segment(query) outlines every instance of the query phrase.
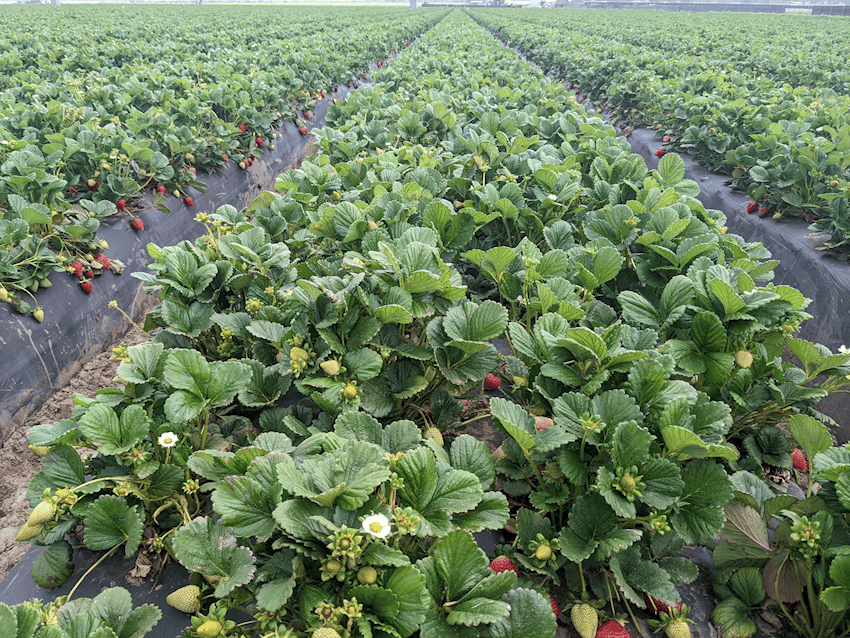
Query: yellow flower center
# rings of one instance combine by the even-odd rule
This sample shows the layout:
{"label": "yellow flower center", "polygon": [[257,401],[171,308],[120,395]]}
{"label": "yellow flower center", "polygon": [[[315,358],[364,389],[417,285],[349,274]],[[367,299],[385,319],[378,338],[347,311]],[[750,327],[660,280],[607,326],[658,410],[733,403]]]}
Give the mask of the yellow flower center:
{"label": "yellow flower center", "polygon": [[378,534],[382,532],[383,528],[382,524],[379,522],[375,521],[371,523],[369,527],[370,531],[374,534]]}

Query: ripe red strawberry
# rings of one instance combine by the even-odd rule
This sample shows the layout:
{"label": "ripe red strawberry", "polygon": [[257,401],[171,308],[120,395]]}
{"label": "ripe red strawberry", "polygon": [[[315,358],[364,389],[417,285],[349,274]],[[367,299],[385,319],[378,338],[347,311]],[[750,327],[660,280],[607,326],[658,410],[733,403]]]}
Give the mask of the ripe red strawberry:
{"label": "ripe red strawberry", "polygon": [[490,373],[484,380],[483,385],[486,390],[496,390],[500,386],[501,382],[501,378],[496,374]]}
{"label": "ripe red strawberry", "polygon": [[352,87],[352,85],[349,81],[349,83],[347,83],[347,87],[350,88]]}
{"label": "ripe red strawberry", "polygon": [[186,205],[190,207],[194,205],[194,201],[192,196],[186,196],[184,199]]}
{"label": "ripe red strawberry", "polygon": [[519,567],[512,562],[507,556],[498,556],[489,564],[492,570],[497,573],[501,573],[509,570],[519,574]]}
{"label": "ripe red strawberry", "polygon": [[747,213],[751,214],[752,213],[758,210],[759,206],[758,202],[754,201],[750,201],[748,204],[747,209]]}
{"label": "ripe red strawberry", "polygon": [[312,116],[311,112],[310,111],[306,111],[304,112],[304,116],[306,119],[310,119]]}
{"label": "ripe red strawberry", "polygon": [[595,638],[631,638],[629,633],[622,624],[615,620],[609,620],[604,623],[597,631]]}
{"label": "ripe red strawberry", "polygon": [[165,196],[167,188],[163,185],[159,185],[157,188],[158,193]]}
{"label": "ripe red strawberry", "polygon": [[801,472],[807,472],[807,461],[805,456],[803,452],[799,448],[795,448],[792,455],[793,468]]}
{"label": "ripe red strawberry", "polygon": [[91,281],[82,281],[81,283],[80,281],[80,286],[85,293],[90,295],[93,289],[93,285]]}
{"label": "ripe red strawberry", "polygon": [[265,142],[264,141],[261,137],[257,137],[259,138],[256,138],[256,143],[258,147],[263,147],[265,146]]}
{"label": "ripe red strawberry", "polygon": [[325,91],[321,91],[321,97],[324,98],[326,97],[326,93]]}
{"label": "ripe red strawberry", "polygon": [[246,133],[247,132],[247,128],[246,125],[240,123],[239,128],[242,133]]}
{"label": "ripe red strawberry", "polygon": [[108,257],[103,253],[99,253],[95,258],[95,260],[102,264],[106,269],[111,269],[111,263]]}
{"label": "ripe red strawberry", "polygon": [[91,269],[84,271],[83,276],[87,278],[90,278],[94,276],[94,273],[92,269]]}
{"label": "ripe red strawberry", "polygon": [[662,613],[670,614],[671,607],[681,611],[682,605],[683,604],[679,603],[665,603],[645,594],[646,609],[657,616]]}
{"label": "ripe red strawberry", "polygon": [[306,135],[308,134],[308,130],[305,126],[301,126],[303,127],[300,127],[299,131],[302,135]]}
{"label": "ripe red strawberry", "polygon": [[552,418],[544,416],[535,416],[535,425],[537,431],[541,431],[549,428],[550,427],[554,426],[554,422]]}
{"label": "ripe red strawberry", "polygon": [[116,203],[117,211],[121,211],[125,210],[126,206],[126,201],[123,199],[119,199]]}
{"label": "ripe red strawberry", "polygon": [[144,223],[142,219],[137,217],[132,220],[131,224],[134,229],[138,231],[144,231]]}
{"label": "ripe red strawberry", "polygon": [[557,616],[559,613],[559,607],[557,603],[554,598],[550,596],[550,602],[552,609],[554,615]]}
{"label": "ripe red strawberry", "polygon": [[83,272],[83,267],[80,261],[73,261],[69,267],[73,269],[73,273],[78,277],[82,276]]}
{"label": "ripe red strawberry", "polygon": [[666,143],[670,142],[671,138],[669,137],[671,136],[665,135],[662,139],[663,142]]}
{"label": "ripe red strawberry", "polygon": [[770,214],[769,209],[765,206],[761,206],[758,210],[758,217],[763,218]]}
{"label": "ripe red strawberry", "polygon": [[90,191],[94,191],[98,189],[99,185],[97,181],[94,179],[89,179],[85,182],[87,186]]}
{"label": "ripe red strawberry", "polygon": [[666,150],[662,147],[657,150],[655,154],[656,156],[661,157],[665,155],[666,154]]}
{"label": "ripe red strawberry", "polygon": [[379,68],[382,67],[383,62],[379,60],[377,63],[377,65]]}

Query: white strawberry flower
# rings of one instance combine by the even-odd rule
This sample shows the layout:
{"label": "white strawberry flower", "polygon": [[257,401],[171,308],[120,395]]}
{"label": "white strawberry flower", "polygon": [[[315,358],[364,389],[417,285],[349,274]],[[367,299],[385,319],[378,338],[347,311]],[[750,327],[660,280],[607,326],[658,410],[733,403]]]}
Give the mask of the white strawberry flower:
{"label": "white strawberry flower", "polygon": [[841,354],[850,354],[850,347],[849,349],[846,345],[842,345],[838,348],[838,352]]}
{"label": "white strawberry flower", "polygon": [[364,519],[362,526],[364,531],[377,538],[386,538],[390,533],[391,529],[388,518],[382,514],[375,514]]}
{"label": "white strawberry flower", "polygon": [[174,447],[178,441],[178,437],[172,432],[168,431],[161,434],[158,439],[158,443],[161,447],[168,448]]}

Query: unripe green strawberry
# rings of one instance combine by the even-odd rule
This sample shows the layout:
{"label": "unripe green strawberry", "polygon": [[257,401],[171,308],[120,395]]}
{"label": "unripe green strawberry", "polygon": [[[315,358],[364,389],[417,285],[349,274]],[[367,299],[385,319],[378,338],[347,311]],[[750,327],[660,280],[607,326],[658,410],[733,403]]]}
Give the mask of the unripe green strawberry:
{"label": "unripe green strawberry", "polygon": [[215,620],[208,620],[200,625],[196,630],[197,635],[201,638],[214,638],[220,635],[222,628],[222,624]]}
{"label": "unripe green strawberry", "polygon": [[377,223],[376,222],[372,220],[368,220],[367,225],[368,229],[371,230],[377,229],[379,227]]}
{"label": "unripe green strawberry", "polygon": [[735,353],[734,358],[736,363],[740,368],[745,369],[749,368],[753,362],[753,355],[747,351],[741,350]]}
{"label": "unripe green strawberry", "polygon": [[321,362],[320,367],[324,372],[330,376],[336,376],[340,371],[340,365],[338,361],[332,360]]}
{"label": "unripe green strawberry", "polygon": [[553,553],[551,547],[547,544],[542,544],[537,547],[534,554],[536,559],[544,562],[550,560]]}
{"label": "unripe green strawberry", "polygon": [[375,584],[377,577],[377,572],[375,568],[371,566],[364,566],[358,570],[357,575],[357,580],[363,585],[370,585]]}
{"label": "unripe green strawberry", "polygon": [[630,494],[634,492],[637,488],[637,484],[634,478],[630,475],[626,474],[619,479],[619,484],[624,493]]}
{"label": "unripe green strawberry", "polygon": [[357,396],[357,386],[353,384],[349,383],[344,387],[343,392],[343,397],[347,400],[354,400]]}
{"label": "unripe green strawberry", "polygon": [[327,627],[323,627],[315,630],[311,638],[341,638],[338,632],[332,628]]}
{"label": "unripe green strawberry", "polygon": [[429,439],[433,439],[436,443],[442,447],[444,444],[443,438],[440,430],[435,427],[427,427],[424,433],[424,438]]}
{"label": "unripe green strawberry", "polygon": [[692,638],[692,634],[688,623],[682,618],[676,618],[671,620],[669,624],[665,626],[665,632],[668,638]]}
{"label": "unripe green strawberry", "polygon": [[52,287],[52,283],[49,279],[45,278],[41,280],[40,279],[39,284],[41,288],[48,288]]}
{"label": "unripe green strawberry", "polygon": [[44,528],[44,525],[30,526],[27,522],[19,531],[15,539],[19,542],[23,542],[31,539],[41,534]]}
{"label": "unripe green strawberry", "polygon": [[45,456],[49,452],[50,448],[49,446],[36,446],[31,444],[27,446],[30,450],[39,456]]}
{"label": "unripe green strawberry", "polygon": [[571,608],[571,619],[576,630],[582,638],[595,638],[598,625],[598,614],[596,609],[588,603],[578,603]]}
{"label": "unripe green strawberry", "polygon": [[35,320],[40,323],[43,322],[44,318],[44,311],[43,309],[39,307],[34,310],[32,314]]}
{"label": "unripe green strawberry", "polygon": [[5,288],[5,287],[0,286],[0,302],[8,302],[9,300],[9,296],[8,292]]}
{"label": "unripe green strawberry", "polygon": [[194,614],[199,611],[201,604],[199,587],[195,585],[187,585],[173,592],[166,597],[166,602],[170,605],[178,610],[188,614]]}
{"label": "unripe green strawberry", "polygon": [[50,521],[56,513],[57,509],[55,504],[47,501],[42,501],[36,506],[30,514],[27,521],[27,525],[34,527]]}
{"label": "unripe green strawberry", "polygon": [[506,456],[502,447],[503,446],[498,446],[491,454],[491,459],[495,462],[503,458]]}
{"label": "unripe green strawberry", "polygon": [[296,346],[291,349],[289,354],[290,358],[294,361],[299,361],[303,363],[307,363],[310,357],[309,353],[305,350]]}

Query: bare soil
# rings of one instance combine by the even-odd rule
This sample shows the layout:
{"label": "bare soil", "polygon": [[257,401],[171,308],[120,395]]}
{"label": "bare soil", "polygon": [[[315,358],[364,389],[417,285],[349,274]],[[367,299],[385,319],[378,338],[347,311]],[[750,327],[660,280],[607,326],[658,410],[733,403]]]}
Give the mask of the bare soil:
{"label": "bare soil", "polygon": [[0,446],[0,582],[31,547],[27,544],[18,542],[14,539],[27,518],[29,506],[26,496],[27,488],[31,478],[43,468],[43,459],[28,449],[28,431],[35,425],[54,422],[69,417],[74,404],[72,398],[75,392],[91,397],[98,389],[117,386],[114,382],[118,362],[109,360],[113,348],[122,343],[133,345],[147,341],[147,335],[128,325],[128,330],[91,359],[70,382],[66,387],[57,391],[46,400],[40,409],[23,426],[12,433]]}

